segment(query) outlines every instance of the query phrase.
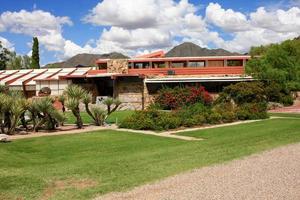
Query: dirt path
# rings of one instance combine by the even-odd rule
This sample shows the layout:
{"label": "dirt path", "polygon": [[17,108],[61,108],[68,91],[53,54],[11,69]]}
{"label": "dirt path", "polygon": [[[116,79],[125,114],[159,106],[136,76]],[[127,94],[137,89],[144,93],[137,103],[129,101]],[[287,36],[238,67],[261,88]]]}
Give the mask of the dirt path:
{"label": "dirt path", "polygon": [[119,200],[123,199],[130,200],[171,200],[215,200],[219,199],[226,200],[236,199],[251,200],[296,200],[300,199],[300,143],[292,145],[279,148],[260,154],[247,157],[241,160],[236,160],[225,164],[198,169],[188,173],[177,175],[155,183],[135,188],[131,191],[123,193],[111,193],[97,198],[97,200]]}

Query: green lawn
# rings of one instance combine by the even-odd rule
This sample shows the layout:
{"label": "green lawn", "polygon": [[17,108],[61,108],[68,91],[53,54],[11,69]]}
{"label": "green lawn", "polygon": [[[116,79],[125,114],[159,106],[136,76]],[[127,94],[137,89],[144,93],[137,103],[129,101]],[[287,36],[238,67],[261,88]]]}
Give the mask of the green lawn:
{"label": "green lawn", "polygon": [[[207,139],[202,141],[185,141],[142,134],[112,131],[105,131],[72,135],[45,137],[20,140],[0,145],[0,199],[39,199],[43,196],[50,197],[49,199],[89,199],[106,192],[125,190],[149,182],[189,170],[238,158],[286,144],[300,142],[300,119],[271,119],[247,124],[190,132],[183,134]],[[54,182],[58,180],[90,180],[96,182],[96,186],[84,189],[67,188],[55,190]]]}
{"label": "green lawn", "polygon": [[[117,111],[111,114],[108,118],[106,122],[109,123],[116,123],[116,120],[119,123],[123,120],[128,116],[132,114],[134,111],[129,110],[126,110],[122,111]],[[81,116],[84,124],[89,124],[93,123],[93,121],[91,117],[85,112],[81,112]],[[76,119],[72,113],[70,112],[66,112],[65,115],[67,119],[66,123],[69,124],[74,124],[76,120]]]}
{"label": "green lawn", "polygon": [[272,116],[285,117],[300,118],[300,114],[294,113],[269,113],[271,117]]}

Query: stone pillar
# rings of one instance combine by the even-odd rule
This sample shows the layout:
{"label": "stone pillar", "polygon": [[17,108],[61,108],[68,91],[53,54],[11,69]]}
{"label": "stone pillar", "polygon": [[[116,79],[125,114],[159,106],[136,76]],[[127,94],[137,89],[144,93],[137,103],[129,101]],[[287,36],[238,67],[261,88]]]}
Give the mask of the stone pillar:
{"label": "stone pillar", "polygon": [[113,60],[108,60],[107,65],[107,72],[110,73],[116,73],[127,74],[128,72],[128,60],[126,59],[111,59]]}

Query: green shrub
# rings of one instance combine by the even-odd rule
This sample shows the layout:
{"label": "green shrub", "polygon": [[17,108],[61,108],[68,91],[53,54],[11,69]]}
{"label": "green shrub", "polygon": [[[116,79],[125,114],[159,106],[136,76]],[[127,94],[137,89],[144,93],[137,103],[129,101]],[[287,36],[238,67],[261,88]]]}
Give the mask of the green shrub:
{"label": "green shrub", "polygon": [[248,120],[263,119],[268,118],[268,115],[266,111],[267,109],[267,105],[264,103],[247,103],[249,104],[244,104],[238,107],[237,110],[237,116],[239,120]]}
{"label": "green shrub", "polygon": [[145,111],[137,111],[132,115],[126,118],[120,125],[121,128],[126,128],[140,130],[165,130],[178,128],[181,124],[181,122],[180,118],[176,116],[173,112],[166,112],[155,110],[147,110]]}
{"label": "green shrub", "polygon": [[[189,127],[195,126],[197,125],[201,125],[205,122],[204,121],[200,116],[202,116],[202,118],[206,118],[204,117],[205,113],[211,112],[210,111],[210,107],[206,106],[201,103],[197,103],[190,106],[185,106],[181,109],[176,111],[176,115],[180,117],[182,126]],[[199,120],[200,119],[202,120]]]}
{"label": "green shrub", "polygon": [[207,123],[212,124],[218,124],[222,122],[222,115],[217,112],[213,111],[212,112],[208,114],[206,118],[207,122]]}

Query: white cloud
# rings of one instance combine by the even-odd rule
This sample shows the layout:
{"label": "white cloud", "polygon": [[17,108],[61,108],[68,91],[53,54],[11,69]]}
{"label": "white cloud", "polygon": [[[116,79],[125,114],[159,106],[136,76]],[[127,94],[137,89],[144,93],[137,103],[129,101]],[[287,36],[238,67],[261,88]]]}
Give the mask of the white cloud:
{"label": "white cloud", "polygon": [[6,31],[19,34],[23,34],[28,35],[34,37],[34,36],[38,37],[41,44],[44,45],[47,50],[52,51],[58,51],[63,50],[65,40],[62,35],[62,25],[72,25],[72,21],[67,17],[57,17],[48,12],[40,10],[35,10],[31,12],[24,10],[22,10],[18,12],[12,12],[8,11],[1,14],[0,17],[0,31]]}
{"label": "white cloud", "polygon": [[293,38],[300,35],[300,9],[297,7],[293,7],[287,10],[278,9],[269,11],[262,7],[258,8],[255,12],[250,13],[248,17],[244,14],[230,9],[226,10],[222,8],[219,4],[210,3],[206,10],[206,18],[207,22],[219,27],[219,28],[230,33],[233,39],[227,40],[220,39],[215,41],[216,46],[224,48],[231,51],[242,52],[248,51],[251,46],[263,45],[267,44],[280,42],[284,40]]}
{"label": "white cloud", "polygon": [[195,36],[200,44],[204,43],[206,44],[210,42],[218,36],[215,32],[211,33],[208,29],[204,19],[200,16],[196,14],[197,7],[186,0],[182,0],[178,2],[171,0],[129,0],[125,1],[119,0],[105,0],[97,4],[83,20],[87,23],[100,26],[104,25],[112,27],[106,29],[102,32],[94,50],[102,52],[114,51],[127,52],[127,54],[136,54],[137,52],[150,51],[158,49],[163,49],[171,47],[176,42],[175,38],[180,37],[188,39]]}
{"label": "white cloud", "polygon": [[249,28],[249,24],[245,15],[239,12],[236,12],[231,9],[226,9],[228,10],[223,9],[218,3],[211,3],[207,6],[206,11],[206,20],[211,23],[219,27],[220,27],[226,31],[233,32],[240,31],[244,31],[248,29]]}
{"label": "white cloud", "polygon": [[14,51],[14,45],[5,38],[0,36],[0,40],[2,44],[2,46],[12,51]]}
{"label": "white cloud", "polygon": [[275,31],[276,32],[283,33],[298,32],[300,35],[300,9],[296,7],[290,8],[289,10],[285,11],[280,9],[276,11],[268,12],[263,7],[259,7],[256,12],[250,14],[250,20],[253,26],[262,28]]}
{"label": "white cloud", "polygon": [[[130,55],[162,49],[166,50],[176,44],[186,41],[191,41],[203,47],[208,47],[212,44],[217,47],[224,48],[231,51],[244,52],[248,50],[251,46],[278,42],[298,36],[300,33],[300,8],[295,6],[298,0],[291,0],[293,7],[285,10],[281,9],[271,10],[261,7],[251,13],[244,13],[229,9],[224,9],[220,4],[214,3],[210,3],[206,8],[204,17],[198,14],[199,6],[191,3],[187,0],[111,0],[103,0],[94,7],[89,12],[82,20],[86,23],[101,27],[105,26],[98,39],[89,40],[86,44],[81,46],[63,37],[62,30],[63,26],[73,24],[69,17],[61,17],[55,16],[49,12],[38,10],[28,11],[22,10],[18,12],[5,12],[0,15],[0,32],[4,31],[38,37],[41,44],[49,51],[54,51],[58,59],[64,59],[79,53],[107,53],[115,51]],[[222,34],[214,29],[216,25],[226,34],[230,35],[232,39],[226,40],[222,38]]]}

